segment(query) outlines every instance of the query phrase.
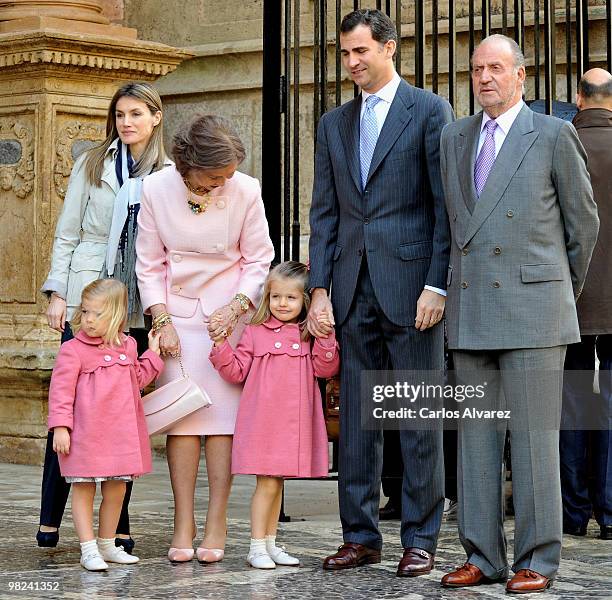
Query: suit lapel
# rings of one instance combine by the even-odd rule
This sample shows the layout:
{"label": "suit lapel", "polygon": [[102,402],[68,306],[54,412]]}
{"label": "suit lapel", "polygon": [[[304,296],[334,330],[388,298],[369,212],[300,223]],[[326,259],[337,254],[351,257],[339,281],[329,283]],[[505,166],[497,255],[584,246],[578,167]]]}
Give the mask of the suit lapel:
{"label": "suit lapel", "polygon": [[376,171],[412,118],[412,107],[414,103],[408,84],[402,80],[398,88],[393,101],[391,105],[375,147],[368,175],[368,181]]}
{"label": "suit lapel", "polygon": [[359,122],[362,96],[360,95],[345,106],[343,110],[343,118],[340,123],[340,135],[344,148],[347,159],[349,172],[359,192],[362,192],[362,187],[360,174],[359,151]]}
{"label": "suit lapel", "polygon": [[473,177],[476,154],[480,132],[480,125],[482,121],[481,112],[472,118],[472,121],[465,130],[460,132],[456,139],[456,155],[460,157],[459,161],[458,169],[460,173],[470,174],[469,176],[461,177],[460,182],[464,202],[470,213],[473,213],[477,199],[476,194]]}
{"label": "suit lapel", "polygon": [[[533,112],[525,105],[521,110],[507,135],[485,184],[480,197],[476,203],[471,219],[468,225],[464,244],[469,243],[499,202],[503,194],[520,165],[525,155],[540,134],[533,129]],[[470,181],[473,181],[473,166],[469,175]]]}

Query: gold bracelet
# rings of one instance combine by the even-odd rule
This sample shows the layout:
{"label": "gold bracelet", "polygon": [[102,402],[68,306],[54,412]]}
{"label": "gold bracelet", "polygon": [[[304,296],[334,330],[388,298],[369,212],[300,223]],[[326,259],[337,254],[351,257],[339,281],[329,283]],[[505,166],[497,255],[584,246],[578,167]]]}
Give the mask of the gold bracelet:
{"label": "gold bracelet", "polygon": [[162,312],[153,319],[153,323],[155,323],[164,319],[171,316],[170,315],[168,312]]}
{"label": "gold bracelet", "polygon": [[155,334],[158,331],[164,326],[172,323],[172,317],[167,313],[162,313],[155,318],[152,324],[152,329]]}
{"label": "gold bracelet", "polygon": [[240,307],[243,313],[248,311],[250,304],[250,300],[246,295],[241,293],[237,293],[234,297],[233,300],[237,300],[240,305]]}
{"label": "gold bracelet", "polygon": [[164,327],[164,326],[173,323],[170,321],[164,321],[159,324],[153,325],[152,328],[153,333],[156,333]]}

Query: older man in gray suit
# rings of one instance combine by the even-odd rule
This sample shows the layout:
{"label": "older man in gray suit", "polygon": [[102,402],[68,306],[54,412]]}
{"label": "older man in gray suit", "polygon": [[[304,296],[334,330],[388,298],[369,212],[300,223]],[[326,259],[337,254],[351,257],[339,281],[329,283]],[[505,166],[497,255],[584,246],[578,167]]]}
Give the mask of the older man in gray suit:
{"label": "older man in gray suit", "polygon": [[484,111],[446,126],[441,138],[441,168],[452,237],[447,306],[448,333],[458,379],[465,373],[482,372],[483,379],[498,382],[504,393],[505,408],[511,410],[510,422],[482,422],[460,419],[458,458],[459,507],[458,514],[460,539],[467,554],[467,563],[441,580],[444,587],[459,587],[507,581],[508,569],[502,507],[502,459],[506,428],[510,428],[515,515],[514,574],[505,587],[511,593],[537,592],[549,588],[559,565],[562,534],[558,444],[563,363],[567,344],[580,341],[575,302],[584,283],[599,224],[586,165],[586,156],[571,123],[533,112],[521,101],[525,74],[524,57],[513,39],[493,34],[477,46],[472,58],[473,91]]}
{"label": "older man in gray suit", "polygon": [[[323,116],[318,129],[313,198],[310,216],[311,228],[310,250],[312,301],[307,324],[316,337],[328,333],[319,318],[334,312],[342,355],[340,406],[339,497],[344,543],[338,552],[324,560],[324,568],[332,570],[352,568],[381,561],[382,538],[378,528],[378,515],[383,441],[382,430],[369,430],[361,424],[361,371],[391,369],[443,369],[443,335],[442,324],[449,245],[448,223],[439,173],[439,141],[442,127],[454,118],[449,103],[436,95],[410,86],[397,75],[392,64],[398,38],[393,22],[379,10],[357,10],[344,17],[339,31],[343,64],[362,92],[357,98]],[[397,571],[397,576],[417,576],[432,570],[444,501],[441,429],[426,431],[400,431],[404,465],[401,538],[405,550]],[[330,286],[333,309],[327,297]]]}

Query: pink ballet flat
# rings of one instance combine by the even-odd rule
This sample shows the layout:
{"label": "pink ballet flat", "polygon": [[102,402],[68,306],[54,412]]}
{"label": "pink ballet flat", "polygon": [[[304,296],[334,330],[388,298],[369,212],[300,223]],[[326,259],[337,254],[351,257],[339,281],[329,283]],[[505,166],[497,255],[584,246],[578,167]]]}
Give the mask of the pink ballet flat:
{"label": "pink ballet flat", "polygon": [[194,552],[193,548],[184,549],[174,548],[170,548],[168,552],[168,558],[171,562],[176,563],[188,562],[192,560],[194,556]]}
{"label": "pink ballet flat", "polygon": [[211,549],[200,547],[198,547],[196,552],[197,560],[201,563],[213,563],[221,561],[224,557],[224,549]]}

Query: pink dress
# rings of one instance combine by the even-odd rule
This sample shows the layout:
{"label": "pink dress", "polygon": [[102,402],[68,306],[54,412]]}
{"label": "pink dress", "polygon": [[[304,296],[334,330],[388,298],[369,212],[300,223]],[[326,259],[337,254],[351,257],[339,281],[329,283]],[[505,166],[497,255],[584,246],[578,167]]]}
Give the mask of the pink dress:
{"label": "pink dress", "polygon": [[[166,305],[180,340],[183,364],[191,379],[207,392],[213,404],[194,412],[168,431],[168,435],[233,435],[242,386],[224,381],[209,363],[202,360],[210,351],[212,344],[207,329],[210,316],[216,309],[230,302],[237,292],[245,293],[256,306],[275,250],[270,239],[258,180],[238,172],[222,186],[210,192],[210,202],[205,213],[193,214],[187,203],[187,188],[175,167],[169,167],[145,177],[138,220],[139,228],[136,245],[137,255],[136,270],[142,302],[146,310],[158,302]],[[159,387],[181,375],[178,360],[165,357],[166,368],[157,383]],[[234,331],[231,340],[237,342],[244,327],[243,318]]]}
{"label": "pink dress", "polygon": [[70,430],[70,450],[68,455],[58,454],[61,476],[66,477],[107,477],[144,474],[151,471],[151,450],[141,398],[140,391],[161,373],[164,363],[156,353],[148,350],[138,359],[136,342],[133,338],[122,335],[122,346],[109,348],[103,345],[101,338],[91,338],[80,330],[75,338],[63,344],[60,348],[50,382],[48,429],[63,426]]}
{"label": "pink dress", "polygon": [[211,350],[210,360],[225,380],[233,382],[246,381],[240,402],[235,430],[232,455],[232,473],[266,475],[282,477],[325,477],[328,473],[328,443],[323,414],[321,396],[315,377],[328,378],[336,374],[339,366],[338,346],[333,334],[326,339],[305,342],[300,339],[300,331],[297,324],[286,324],[272,317],[264,324],[247,326],[235,351],[227,341]]}

